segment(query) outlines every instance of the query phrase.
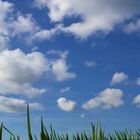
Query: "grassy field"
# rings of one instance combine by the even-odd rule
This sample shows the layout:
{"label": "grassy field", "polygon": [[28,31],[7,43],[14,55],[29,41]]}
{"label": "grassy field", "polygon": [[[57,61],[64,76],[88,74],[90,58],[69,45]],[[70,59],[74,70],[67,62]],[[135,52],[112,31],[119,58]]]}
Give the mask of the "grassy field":
{"label": "grassy field", "polygon": [[[105,135],[105,131],[104,130],[99,123],[95,124],[91,123],[91,134],[88,134],[84,131],[80,133],[72,134],[74,135],[70,136],[67,134],[58,135],[55,130],[52,126],[50,126],[50,130],[48,132],[46,129],[43,122],[43,120],[41,117],[40,128],[40,135],[38,139],[35,134],[34,136],[31,131],[30,120],[29,106],[27,106],[27,124],[28,140],[140,140],[140,130],[137,130],[134,132],[129,131],[129,133],[127,130],[123,131],[114,131],[114,133],[113,134]],[[0,140],[3,140],[3,130],[6,130],[10,135],[10,136],[9,140],[21,140],[19,136],[15,136],[12,132],[5,127],[3,123],[2,122],[0,129]]]}

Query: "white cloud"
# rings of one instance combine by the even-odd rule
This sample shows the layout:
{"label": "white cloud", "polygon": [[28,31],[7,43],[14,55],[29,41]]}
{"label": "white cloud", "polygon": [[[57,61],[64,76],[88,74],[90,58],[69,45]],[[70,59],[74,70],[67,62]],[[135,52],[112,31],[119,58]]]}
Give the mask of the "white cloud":
{"label": "white cloud", "polygon": [[47,5],[47,1],[45,0],[35,0],[34,3],[35,1],[34,6],[35,6],[39,8],[43,7],[41,6],[46,7]]}
{"label": "white cloud", "polygon": [[76,105],[76,102],[75,102],[71,100],[69,100],[63,97],[59,98],[57,101],[57,105],[60,109],[64,111],[69,112],[75,109]]}
{"label": "white cloud", "polygon": [[29,37],[29,41],[33,42],[36,41],[40,41],[48,39],[53,35],[55,34],[55,30],[51,29],[53,30],[49,30],[46,29],[42,30],[41,30],[37,32],[32,36],[31,37],[30,39]]}
{"label": "white cloud", "polygon": [[140,94],[138,95],[134,98],[133,103],[134,104],[138,107],[140,107]]}
{"label": "white cloud", "polygon": [[[34,20],[30,14],[23,14],[16,10],[13,4],[9,2],[3,1],[0,0],[0,32],[0,44],[1,42],[0,50],[2,50],[8,47],[8,44],[10,39],[19,35],[23,35],[21,34],[26,33],[27,36],[26,37],[29,35],[29,36],[34,32],[38,30],[39,28],[36,24]],[[26,38],[24,37],[26,36],[22,36],[22,39]]]}
{"label": "white cloud", "polygon": [[[27,102],[24,100],[12,98],[3,96],[0,96],[0,112],[6,112],[11,113],[18,112],[22,112],[26,110]],[[37,103],[31,103],[29,104],[30,108],[30,109],[34,110],[38,110],[38,111],[43,109],[43,106],[41,104]]]}
{"label": "white cloud", "polygon": [[47,51],[47,54],[59,57],[62,59],[66,59],[69,53],[68,51],[64,51],[52,49],[52,50]]}
{"label": "white cloud", "polygon": [[13,20],[13,21],[10,25],[9,23],[9,27],[12,31],[13,29],[13,35],[16,35],[24,33],[29,33],[33,32],[33,33],[39,29],[39,28],[36,24],[34,20],[35,19],[33,19],[31,14],[23,15],[18,14],[17,18],[15,19],[17,20]]}
{"label": "white cloud", "polygon": [[7,25],[5,21],[8,17],[8,14],[11,14],[9,13],[13,11],[13,4],[12,4],[8,2],[4,2],[0,0],[0,24],[2,28],[0,28],[0,34],[7,35]]}
{"label": "white cloud", "polygon": [[60,29],[61,29],[61,25],[55,27],[54,28],[48,29],[42,29],[38,30],[32,34],[33,35],[29,37],[31,38],[28,38],[28,42],[30,43],[38,41],[41,41],[49,39],[53,36],[59,33]]}
{"label": "white cloud", "polygon": [[0,93],[3,94],[11,94],[26,95],[30,97],[40,95],[46,92],[48,90],[45,88],[37,88],[32,85],[39,80],[43,76],[47,77],[46,78],[50,77],[55,81],[59,81],[57,82],[63,81],[68,79],[72,79],[76,77],[76,74],[74,73],[69,72],[69,67],[66,63],[67,54],[68,53],[64,52],[59,53],[60,57],[56,58],[47,59],[42,53],[38,52],[25,53],[20,50],[21,49],[18,49],[14,50],[5,50],[0,52]]}
{"label": "white cloud", "polygon": [[62,58],[58,59],[57,59],[53,61],[52,62],[51,68],[53,76],[54,76],[57,81],[63,81],[68,79],[72,79],[76,78],[76,74],[72,72],[70,72],[68,71],[69,67],[66,63],[66,60]]}
{"label": "white cloud", "polygon": [[88,2],[85,0],[78,1],[76,0],[64,0],[66,1],[60,0],[34,0],[37,6],[41,8],[42,7],[46,7],[46,5],[49,9],[49,13],[48,14],[51,20],[50,21],[63,23],[63,19],[66,17],[70,17],[71,18],[72,16],[77,17],[75,16],[80,16],[82,20],[81,21],[72,23],[71,25],[62,27],[61,31],[62,30],[65,32],[70,32],[77,36],[81,38],[85,38],[89,36],[93,33],[96,33],[97,31],[101,31],[105,33],[112,31],[115,25],[122,23],[127,19],[131,19],[133,15],[135,15],[139,14],[140,10],[140,1],[138,0],[119,0],[115,1],[109,0],[89,0]]}
{"label": "white cloud", "polygon": [[136,83],[139,87],[140,85],[140,77],[138,78],[137,79]]}
{"label": "white cloud", "polygon": [[127,33],[140,32],[140,19],[138,19],[134,22],[131,22],[127,25],[126,26],[124,29],[125,32]]}
{"label": "white cloud", "polygon": [[111,85],[120,83],[128,79],[128,76],[123,72],[118,72],[114,73],[114,74],[112,78]]}
{"label": "white cloud", "polygon": [[85,61],[85,66],[93,68],[96,68],[97,64],[96,62],[92,61]]}
{"label": "white cloud", "polygon": [[39,51],[39,47],[38,46],[34,46],[34,48],[33,46],[31,51],[34,52]]}
{"label": "white cloud", "polygon": [[87,110],[95,108],[100,107],[107,109],[109,109],[113,107],[118,107],[122,105],[124,103],[122,99],[123,95],[123,92],[119,89],[112,89],[108,88],[104,90],[105,91],[100,92],[98,96],[92,99],[91,99],[82,105],[83,108]]}
{"label": "white cloud", "polygon": [[62,88],[60,91],[60,93],[64,93],[70,91],[71,87],[64,87],[66,88]]}
{"label": "white cloud", "polygon": [[13,7],[13,5],[11,3],[7,2],[3,2],[0,0],[0,28],[1,26],[0,31],[0,42],[1,46],[0,47],[0,51],[4,49],[8,46],[9,38],[8,37],[8,33],[7,24],[5,22],[6,17],[7,19],[7,14],[11,12]]}
{"label": "white cloud", "polygon": [[39,79],[40,79],[43,74],[47,69],[47,63],[45,58],[42,54],[38,52],[34,52],[26,54],[19,49],[15,49],[17,50],[5,50],[1,52],[0,53],[0,93],[3,94],[24,94],[30,97],[42,94],[42,93],[46,92],[46,89],[40,89],[33,87],[32,86],[33,83]]}
{"label": "white cloud", "polygon": [[52,50],[54,49],[50,50],[46,53],[52,57],[50,58],[54,58],[50,60],[50,66],[51,74],[50,74],[54,81],[55,80],[59,82],[70,79],[72,79],[76,78],[76,74],[73,72],[69,72],[69,70],[70,66],[68,65],[66,61],[69,53],[68,51]]}

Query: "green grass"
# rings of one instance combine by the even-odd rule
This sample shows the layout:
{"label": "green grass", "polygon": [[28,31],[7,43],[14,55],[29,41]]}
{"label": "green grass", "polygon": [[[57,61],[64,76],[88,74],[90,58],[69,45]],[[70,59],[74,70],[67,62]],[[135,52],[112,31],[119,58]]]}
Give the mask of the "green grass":
{"label": "green grass", "polygon": [[[32,134],[31,130],[30,119],[29,106],[27,106],[27,126],[28,140],[140,140],[140,130],[136,130],[135,132],[128,132],[127,130],[123,131],[116,131],[112,134],[106,135],[105,134],[104,130],[99,123],[93,124],[92,122],[91,125],[91,134],[88,134],[84,131],[80,133],[73,134],[73,135],[69,137],[70,136],[66,133],[67,134],[58,135],[55,130],[52,126],[50,126],[50,130],[48,132],[45,126],[44,125],[43,120],[41,117],[40,128],[40,134],[39,138],[35,135]],[[7,129],[3,123],[1,123],[0,128],[0,140],[3,140],[3,130],[7,131],[7,134],[8,132],[10,136],[9,140],[21,140],[19,136],[15,136],[11,131]]]}

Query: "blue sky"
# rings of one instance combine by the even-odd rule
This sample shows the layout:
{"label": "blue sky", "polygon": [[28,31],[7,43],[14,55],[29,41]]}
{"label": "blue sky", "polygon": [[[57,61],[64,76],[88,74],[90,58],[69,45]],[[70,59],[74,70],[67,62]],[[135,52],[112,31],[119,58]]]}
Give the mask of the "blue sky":
{"label": "blue sky", "polygon": [[122,1],[100,0],[81,0],[80,2],[77,0],[69,1],[71,0],[26,0],[22,2],[15,0],[8,0],[0,1],[0,77],[0,120],[10,129],[19,134],[25,139],[26,128],[25,109],[28,102],[30,103],[33,131],[34,133],[38,132],[40,117],[42,115],[48,128],[51,123],[59,133],[68,132],[70,133],[80,131],[84,129],[90,129],[90,122],[100,120],[107,131],[112,131],[115,129],[134,129],[139,128],[140,123],[139,119],[140,113],[139,109],[140,105],[140,67],[139,63],[140,55],[140,21],[139,17],[140,13],[140,4],[139,0],[126,0]]}

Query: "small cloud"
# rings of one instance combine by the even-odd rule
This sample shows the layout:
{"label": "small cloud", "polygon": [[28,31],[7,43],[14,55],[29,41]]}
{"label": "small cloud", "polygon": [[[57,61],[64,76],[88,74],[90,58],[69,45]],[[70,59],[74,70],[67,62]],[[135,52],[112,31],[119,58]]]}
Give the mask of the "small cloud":
{"label": "small cloud", "polygon": [[127,80],[128,78],[128,76],[123,72],[118,72],[114,73],[114,74],[112,78],[111,85],[118,84]]}
{"label": "small cloud", "polygon": [[76,78],[76,74],[73,72],[69,72],[68,69],[69,71],[69,67],[66,63],[66,60],[61,58],[53,61],[52,60],[51,67],[52,73],[56,80],[57,81],[59,82],[70,79],[75,79]]}
{"label": "small cloud", "polygon": [[64,51],[52,49],[52,50],[47,51],[47,54],[52,55],[54,55],[58,56],[63,59],[66,59],[69,53],[68,51]]}
{"label": "small cloud", "polygon": [[60,91],[60,93],[64,93],[70,91],[71,87],[64,87],[66,88],[62,88]]}
{"label": "small cloud", "polygon": [[77,103],[71,100],[69,100],[63,97],[62,97],[58,99],[57,102],[57,106],[62,110],[68,112],[73,111],[75,108]]}
{"label": "small cloud", "polygon": [[92,61],[85,61],[85,66],[92,68],[96,68],[97,64],[96,62]]}
{"label": "small cloud", "polygon": [[83,119],[85,116],[84,112],[83,114],[82,114],[79,116]]}
{"label": "small cloud", "polygon": [[101,107],[105,109],[109,109],[113,107],[118,107],[122,105],[124,103],[122,99],[123,95],[123,92],[119,89],[112,89],[108,88],[104,90],[105,91],[100,92],[98,96],[94,98],[91,99],[82,105],[83,108],[87,110],[99,107]]}
{"label": "small cloud", "polygon": [[32,52],[38,51],[39,49],[39,47],[35,46],[32,48]]}
{"label": "small cloud", "polygon": [[133,103],[138,107],[140,107],[140,94],[138,95],[134,98]]}
{"label": "small cloud", "polygon": [[124,32],[129,33],[127,34],[131,33],[140,32],[140,19],[138,19],[134,22],[130,22],[124,29]]}
{"label": "small cloud", "polygon": [[138,107],[140,107],[140,94],[136,96],[133,100],[133,104],[134,104]]}
{"label": "small cloud", "polygon": [[38,42],[46,40],[49,40],[52,36],[56,35],[56,34],[59,30],[59,26],[54,27],[56,28],[48,29],[41,29],[37,31],[33,34],[32,35],[32,36],[27,39],[28,43]]}
{"label": "small cloud", "polygon": [[70,65],[68,65],[66,60],[67,60],[68,53],[69,53],[68,51],[54,50],[51,50],[47,51],[48,56],[49,55],[52,55],[53,56],[52,60],[51,58],[49,62],[50,66],[50,75],[48,75],[48,77],[50,76],[50,78],[57,81],[57,82],[61,82],[65,80],[74,79],[76,78],[76,74],[73,72],[71,72],[69,71]]}
{"label": "small cloud", "polygon": [[139,87],[140,85],[140,77],[138,78],[137,79],[136,83]]}

